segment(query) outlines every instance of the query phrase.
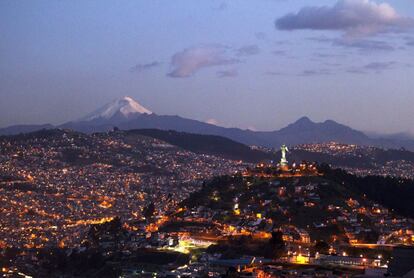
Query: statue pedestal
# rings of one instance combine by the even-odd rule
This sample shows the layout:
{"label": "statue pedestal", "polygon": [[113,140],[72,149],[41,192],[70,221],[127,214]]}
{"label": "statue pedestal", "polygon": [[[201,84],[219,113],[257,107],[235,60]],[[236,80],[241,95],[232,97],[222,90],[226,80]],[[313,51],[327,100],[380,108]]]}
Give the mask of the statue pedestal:
{"label": "statue pedestal", "polygon": [[288,165],[286,164],[281,164],[279,168],[280,170],[286,172],[290,170]]}

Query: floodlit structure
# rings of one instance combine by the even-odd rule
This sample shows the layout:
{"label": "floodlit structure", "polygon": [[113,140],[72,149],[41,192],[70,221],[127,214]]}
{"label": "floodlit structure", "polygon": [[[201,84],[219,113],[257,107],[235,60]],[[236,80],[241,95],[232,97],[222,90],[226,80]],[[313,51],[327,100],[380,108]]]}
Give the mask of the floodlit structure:
{"label": "floodlit structure", "polygon": [[281,153],[282,155],[280,163],[281,166],[285,166],[289,163],[288,162],[286,158],[286,153],[289,151],[286,145],[282,145],[281,148]]}

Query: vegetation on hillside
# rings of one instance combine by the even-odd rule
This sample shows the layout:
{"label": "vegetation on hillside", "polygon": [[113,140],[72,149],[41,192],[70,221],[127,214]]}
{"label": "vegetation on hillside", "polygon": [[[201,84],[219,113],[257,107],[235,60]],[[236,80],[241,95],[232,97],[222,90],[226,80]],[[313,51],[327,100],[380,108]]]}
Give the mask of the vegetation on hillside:
{"label": "vegetation on hillside", "polygon": [[274,155],[261,151],[252,149],[248,146],[220,136],[194,134],[169,130],[169,131],[154,129],[141,129],[137,130],[126,131],[130,134],[138,134],[155,138],[196,153],[201,153],[220,156],[230,159],[238,160],[242,160],[250,162],[257,162],[274,159]]}

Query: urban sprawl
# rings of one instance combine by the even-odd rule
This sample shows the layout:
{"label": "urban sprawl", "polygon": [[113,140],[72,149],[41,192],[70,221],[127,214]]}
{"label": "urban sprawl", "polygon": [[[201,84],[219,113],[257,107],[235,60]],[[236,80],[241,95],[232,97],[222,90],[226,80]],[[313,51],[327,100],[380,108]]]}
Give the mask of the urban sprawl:
{"label": "urban sprawl", "polygon": [[[281,149],[282,157],[281,161],[252,164],[188,151],[153,138],[121,132],[100,133],[89,135],[63,130],[51,130],[33,134],[0,138],[0,238],[1,258],[13,257],[13,261],[0,260],[1,273],[6,276],[19,275],[29,277],[38,272],[47,277],[50,258],[40,257],[40,253],[58,249],[65,250],[65,255],[87,253],[96,250],[105,258],[125,277],[147,276],[172,277],[217,277],[233,271],[239,275],[262,277],[315,277],[329,277],[375,273],[385,273],[392,265],[392,251],[399,248],[409,248],[414,242],[414,222],[373,201],[346,194],[339,198],[340,186],[329,181],[314,162],[288,162],[289,149],[284,145]],[[383,166],[364,168],[345,166],[341,168],[359,176],[371,175],[396,176],[412,179],[414,163],[394,160]],[[369,154],[374,148],[332,143],[294,146],[291,150],[303,150],[335,156],[356,156]],[[164,254],[185,254],[185,262],[175,259],[167,264],[138,263],[136,259],[143,252],[149,256]],[[11,249],[18,250],[12,255],[8,254]]]}

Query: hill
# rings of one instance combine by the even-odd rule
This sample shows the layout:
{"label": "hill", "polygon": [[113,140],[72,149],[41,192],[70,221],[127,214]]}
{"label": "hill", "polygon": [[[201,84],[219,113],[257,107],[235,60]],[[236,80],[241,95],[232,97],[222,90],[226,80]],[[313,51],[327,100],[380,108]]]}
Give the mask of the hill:
{"label": "hill", "polygon": [[[276,158],[275,154],[265,152],[258,150],[254,150],[243,144],[221,136],[194,134],[182,132],[151,129],[143,129],[111,132],[107,133],[95,133],[92,135],[67,129],[44,129],[31,132],[14,135],[0,136],[0,139],[3,138],[8,141],[19,142],[23,144],[35,140],[48,140],[57,144],[61,144],[60,147],[70,146],[75,139],[84,145],[93,148],[93,144],[97,137],[103,137],[126,140],[130,142],[141,141],[143,136],[159,140],[172,145],[197,154],[213,155],[227,159],[238,160],[255,163],[263,161],[268,161]],[[70,140],[63,139],[67,137],[72,139]],[[70,154],[73,155],[74,150]]]}
{"label": "hill", "polygon": [[257,150],[254,150],[247,146],[224,137],[212,135],[206,135],[194,134],[169,130],[169,131],[153,129],[142,129],[138,130],[133,130],[127,131],[127,134],[138,134],[155,138],[196,153],[209,154],[235,160],[241,160],[251,162],[257,162],[275,159],[275,155]]}
{"label": "hill", "polygon": [[402,149],[385,149],[355,145],[341,144],[332,142],[321,144],[310,144],[300,145],[290,148],[289,157],[289,162],[312,161],[322,163],[326,163],[336,168],[342,168],[352,173],[363,176],[369,175],[390,176],[414,179],[414,152]]}
{"label": "hill", "polygon": [[396,161],[405,161],[414,163],[414,152],[405,150],[387,149],[375,148],[371,147],[365,151],[361,151],[350,154],[335,155],[321,152],[314,152],[302,149],[301,146],[296,146],[290,149],[289,156],[291,161],[300,161],[304,160],[309,161],[316,161],[320,163],[326,163],[338,166],[353,167],[374,167],[380,165],[384,165],[389,162]]}
{"label": "hill", "polygon": [[414,198],[414,181],[412,180],[387,177],[372,176],[358,177],[350,174],[340,169],[336,169],[334,170],[328,167],[324,166],[323,171],[325,178],[333,182],[342,184],[343,187],[347,189],[347,191],[352,192],[362,197],[364,196],[392,210],[394,210],[400,214],[414,219],[414,208],[412,205],[412,201]]}
{"label": "hill", "polygon": [[3,128],[0,128],[0,135],[15,135],[24,133],[28,133],[41,130],[44,129],[50,129],[54,128],[54,126],[49,124],[45,124],[41,125],[16,125]]}
{"label": "hill", "polygon": [[[218,177],[206,183],[200,191],[195,192],[182,202],[182,207],[188,211],[181,216],[186,217],[197,211],[202,215],[215,215],[212,219],[226,225],[233,226],[232,230],[239,229],[252,234],[265,233],[274,229],[282,230],[284,234],[291,234],[294,238],[286,240],[307,242],[306,238],[307,232],[312,240],[321,240],[331,243],[339,243],[347,245],[353,240],[362,243],[376,243],[382,236],[387,239],[387,243],[401,243],[403,239],[397,239],[393,237],[394,230],[407,229],[413,225],[404,217],[414,217],[414,211],[410,202],[414,196],[414,184],[412,180],[397,179],[372,176],[366,177],[358,177],[347,173],[341,170],[334,170],[323,164],[319,169],[323,176],[277,177],[260,178],[253,176],[228,176]],[[405,238],[410,240],[410,235],[406,234]]]}

